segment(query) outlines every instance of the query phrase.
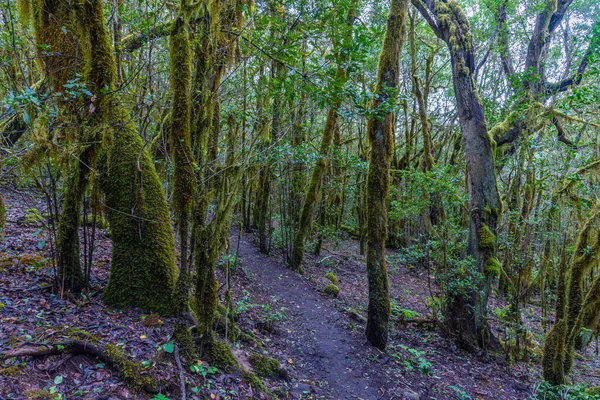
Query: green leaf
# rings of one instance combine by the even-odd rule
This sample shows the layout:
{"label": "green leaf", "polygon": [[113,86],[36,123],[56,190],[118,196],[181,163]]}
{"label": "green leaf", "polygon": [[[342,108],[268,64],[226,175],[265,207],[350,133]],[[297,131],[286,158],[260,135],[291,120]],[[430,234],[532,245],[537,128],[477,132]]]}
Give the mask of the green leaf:
{"label": "green leaf", "polygon": [[57,385],[61,384],[63,381],[63,376],[59,375],[54,378],[54,383]]}
{"label": "green leaf", "polygon": [[163,345],[163,350],[168,353],[173,353],[174,349],[174,344],[170,342]]}
{"label": "green leaf", "polygon": [[59,344],[58,346],[57,344],[57,349],[60,350],[64,350],[65,347],[64,346]]}
{"label": "green leaf", "polygon": [[160,393],[156,394],[152,399],[153,400],[170,400],[169,398],[164,395]]}

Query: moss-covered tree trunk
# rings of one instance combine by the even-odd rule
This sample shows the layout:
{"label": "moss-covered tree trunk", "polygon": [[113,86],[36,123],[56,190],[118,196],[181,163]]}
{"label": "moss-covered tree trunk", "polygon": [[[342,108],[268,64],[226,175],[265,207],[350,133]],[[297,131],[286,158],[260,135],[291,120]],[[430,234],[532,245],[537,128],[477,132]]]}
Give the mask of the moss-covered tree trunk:
{"label": "moss-covered tree trunk", "polygon": [[[74,105],[69,102],[60,102],[58,117],[64,127],[59,128],[65,144],[73,148],[79,161],[68,161],[67,176],[64,185],[66,189],[63,197],[61,214],[58,220],[57,233],[57,256],[58,272],[56,284],[60,291],[78,292],[83,288],[84,279],[81,267],[79,249],[79,225],[80,209],[86,184],[86,171],[91,163],[88,150],[78,148],[83,130],[69,127],[77,124],[72,123],[76,118]],[[35,0],[31,3],[32,11],[32,21],[37,44],[51,44],[54,52],[50,58],[39,46],[38,53],[42,68],[47,72],[53,91],[59,93],[80,68],[73,60],[82,55],[77,46],[78,32],[71,30],[64,32],[65,26],[73,26],[74,17],[68,4],[50,1],[46,3]],[[11,135],[8,140],[16,140],[19,136]],[[14,126],[24,131],[26,126]],[[15,124],[21,120],[15,118]],[[24,3],[29,0],[19,0]]]}
{"label": "moss-covered tree trunk", "polygon": [[179,229],[180,253],[180,272],[177,285],[177,307],[182,310],[187,310],[191,276],[188,264],[189,220],[191,206],[196,186],[195,173],[193,167],[194,160],[192,155],[191,144],[191,45],[189,37],[189,24],[185,15],[191,5],[182,0],[181,7],[181,15],[173,24],[170,39],[170,56],[172,103],[170,135],[170,149],[173,154],[174,166],[173,181],[173,200],[176,218],[176,223]]}
{"label": "moss-covered tree trunk", "polygon": [[395,120],[392,110],[396,98],[400,72],[400,56],[406,33],[406,26],[405,22],[408,4],[408,0],[391,0],[385,35],[378,66],[376,93],[371,105],[374,115],[368,120],[367,133],[370,145],[370,160],[367,183],[367,270],[369,297],[366,331],[367,340],[374,346],[381,349],[385,348],[388,338],[390,311],[389,287],[386,264],[385,246],[387,233],[387,198],[389,186],[390,165],[393,152]]}
{"label": "moss-covered tree trunk", "polygon": [[72,163],[73,170],[65,183],[66,188],[61,208],[57,229],[56,245],[58,273],[56,285],[61,292],[66,291],[77,293],[83,289],[85,283],[83,273],[81,268],[80,253],[79,227],[80,211],[86,184],[86,171],[88,167],[84,160],[78,161]]}
{"label": "moss-covered tree trunk", "polygon": [[[583,325],[598,318],[598,304],[600,304],[600,293],[598,279],[595,280],[587,294],[584,290],[584,280],[591,267],[598,262],[597,258],[600,253],[600,212],[596,212],[586,222],[578,237],[572,260],[567,271],[561,273],[562,277],[558,280],[567,283],[559,286],[556,313],[556,323],[547,335],[544,347],[543,368],[544,379],[555,385],[564,384],[573,366],[575,345],[579,338]],[[566,281],[565,276],[570,277]]]}
{"label": "moss-covered tree trunk", "polygon": [[458,116],[462,134],[467,166],[467,191],[469,195],[469,232],[467,250],[473,264],[466,273],[461,269],[457,269],[450,278],[447,305],[447,325],[450,332],[457,337],[459,344],[470,350],[485,349],[492,343],[497,343],[492,337],[487,321],[487,301],[493,280],[498,275],[500,266],[496,254],[496,232],[501,210],[501,204],[496,183],[493,151],[495,144],[488,134],[482,102],[477,93],[473,76],[475,69],[475,58],[472,38],[466,16],[460,7],[456,2],[445,2],[438,0],[419,0],[414,3],[426,18],[436,35],[446,43],[450,52],[454,90],[456,98]]}

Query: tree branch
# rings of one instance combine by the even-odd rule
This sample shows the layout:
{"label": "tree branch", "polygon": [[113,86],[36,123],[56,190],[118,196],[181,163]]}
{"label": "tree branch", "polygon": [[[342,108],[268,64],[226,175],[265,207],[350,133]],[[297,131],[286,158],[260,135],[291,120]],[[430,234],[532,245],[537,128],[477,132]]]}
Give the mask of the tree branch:
{"label": "tree branch", "polygon": [[425,6],[421,0],[412,0],[413,5],[419,12],[427,22],[430,26],[433,31],[438,38],[442,39],[442,33],[440,28],[434,20],[429,11]]}

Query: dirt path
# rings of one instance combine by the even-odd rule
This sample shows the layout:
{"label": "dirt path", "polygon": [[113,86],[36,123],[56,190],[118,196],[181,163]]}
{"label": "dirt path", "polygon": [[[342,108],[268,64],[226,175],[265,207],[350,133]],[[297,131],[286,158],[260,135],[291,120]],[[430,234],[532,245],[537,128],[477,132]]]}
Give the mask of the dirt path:
{"label": "dirt path", "polygon": [[240,244],[241,265],[251,276],[251,293],[257,290],[271,297],[277,308],[286,307],[286,320],[280,323],[277,335],[273,336],[274,346],[283,347],[292,361],[291,366],[296,377],[316,381],[319,387],[316,395],[324,398],[347,399],[379,399],[384,394],[380,388],[385,388],[385,376],[377,371],[384,368],[376,361],[371,361],[368,357],[376,351],[368,346],[365,337],[343,326],[347,319],[335,306],[332,299],[319,294],[304,278],[288,269],[274,257],[267,257],[258,253],[255,246],[250,243],[248,237],[243,237]]}

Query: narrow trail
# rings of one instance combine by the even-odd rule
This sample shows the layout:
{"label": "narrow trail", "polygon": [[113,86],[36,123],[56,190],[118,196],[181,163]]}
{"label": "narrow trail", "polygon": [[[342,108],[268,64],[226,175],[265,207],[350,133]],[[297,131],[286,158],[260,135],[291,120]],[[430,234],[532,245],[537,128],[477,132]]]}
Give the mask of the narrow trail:
{"label": "narrow trail", "polygon": [[385,368],[380,362],[371,360],[370,355],[377,351],[369,347],[363,335],[346,327],[347,317],[335,307],[331,298],[322,295],[301,276],[295,273],[274,257],[267,257],[259,253],[248,237],[243,236],[240,243],[240,264],[251,277],[250,293],[256,290],[260,291],[273,299],[278,309],[286,307],[286,320],[280,323],[277,333],[273,338],[276,346],[284,349],[292,360],[292,375],[301,379],[314,380],[320,388],[314,395],[323,398],[346,399],[379,399],[384,397],[384,393],[386,378],[383,372]]}

